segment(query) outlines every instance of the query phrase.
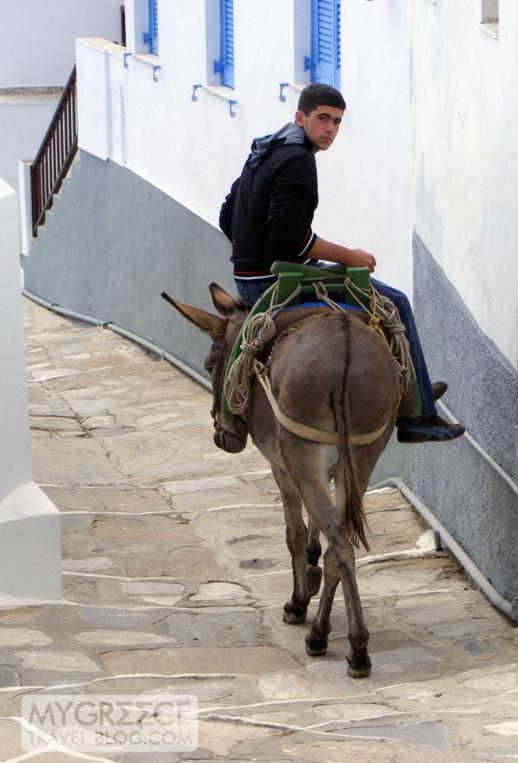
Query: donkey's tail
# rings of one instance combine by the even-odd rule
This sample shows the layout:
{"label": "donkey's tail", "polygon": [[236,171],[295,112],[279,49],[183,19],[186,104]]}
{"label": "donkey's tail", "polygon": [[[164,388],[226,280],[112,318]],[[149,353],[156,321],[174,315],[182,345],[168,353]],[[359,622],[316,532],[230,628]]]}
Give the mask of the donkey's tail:
{"label": "donkey's tail", "polygon": [[369,551],[369,546],[366,536],[368,525],[363,505],[363,493],[359,485],[351,452],[351,447],[348,436],[349,425],[346,407],[346,388],[336,391],[332,398],[339,439],[340,460],[343,464],[343,470],[345,505],[343,509],[343,529],[355,547],[359,548],[360,543]]}

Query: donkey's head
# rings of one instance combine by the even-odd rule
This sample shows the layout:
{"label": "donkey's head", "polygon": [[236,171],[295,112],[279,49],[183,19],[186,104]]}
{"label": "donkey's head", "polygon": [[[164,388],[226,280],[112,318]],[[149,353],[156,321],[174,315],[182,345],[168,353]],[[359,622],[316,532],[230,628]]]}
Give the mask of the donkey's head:
{"label": "donkey's head", "polygon": [[244,319],[248,311],[242,303],[235,300],[216,284],[212,283],[209,287],[214,305],[220,316],[214,315],[196,307],[177,301],[164,292],[160,295],[185,317],[202,331],[210,336],[213,342],[204,364],[205,369],[210,373],[213,390],[213,404],[211,414],[214,421],[214,443],[228,452],[240,452],[246,446],[247,430],[246,423],[236,416],[233,422],[225,422],[225,429],[221,424],[221,401],[226,367],[232,349]]}

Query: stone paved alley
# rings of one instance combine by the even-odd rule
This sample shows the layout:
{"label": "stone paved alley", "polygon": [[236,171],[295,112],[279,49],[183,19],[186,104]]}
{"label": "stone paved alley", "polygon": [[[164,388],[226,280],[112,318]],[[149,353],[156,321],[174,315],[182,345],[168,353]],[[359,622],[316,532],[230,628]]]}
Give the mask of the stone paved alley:
{"label": "stone paved alley", "polygon": [[[18,760],[25,755],[20,743],[21,696],[32,693],[106,695],[195,694],[199,702],[199,746],[195,753],[128,754],[111,752],[83,754],[82,760],[179,761],[355,761],[393,763],[397,761],[501,761],[518,759],[518,631],[469,584],[446,552],[435,553],[429,531],[397,491],[388,488],[368,495],[366,502],[372,533],[372,552],[359,560],[359,585],[371,638],[372,677],[356,681],[346,676],[344,603],[337,598],[328,655],[311,660],[303,651],[306,627],[282,624],[282,605],[290,594],[291,575],[278,492],[264,461],[251,445],[239,456],[223,454],[212,445],[209,393],[175,369],[110,331],[72,322],[24,300],[34,477],[62,513],[64,601],[3,607],[0,616],[0,761]],[[76,752],[48,747],[22,758],[48,763],[80,760]]]}

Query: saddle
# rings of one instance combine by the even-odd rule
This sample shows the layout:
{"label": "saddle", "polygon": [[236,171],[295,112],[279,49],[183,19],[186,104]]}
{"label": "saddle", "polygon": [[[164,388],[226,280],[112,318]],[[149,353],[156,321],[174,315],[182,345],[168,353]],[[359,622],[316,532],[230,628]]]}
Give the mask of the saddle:
{"label": "saddle", "polygon": [[[247,326],[254,317],[272,310],[272,303],[277,307],[276,311],[320,307],[331,309],[333,305],[342,310],[355,312],[360,318],[371,312],[370,281],[368,268],[359,268],[334,265],[322,269],[285,261],[275,261],[270,271],[279,277],[261,296],[250,311],[243,324],[230,354],[225,375],[224,391],[226,388],[230,370],[241,353],[243,334]],[[412,415],[419,415],[421,407],[419,390],[414,378],[411,383],[412,407]],[[223,393],[221,403],[221,414],[223,421],[231,422],[235,417],[228,404],[227,396]],[[375,328],[383,335],[382,328]],[[346,288],[347,283],[351,284],[352,288]]]}

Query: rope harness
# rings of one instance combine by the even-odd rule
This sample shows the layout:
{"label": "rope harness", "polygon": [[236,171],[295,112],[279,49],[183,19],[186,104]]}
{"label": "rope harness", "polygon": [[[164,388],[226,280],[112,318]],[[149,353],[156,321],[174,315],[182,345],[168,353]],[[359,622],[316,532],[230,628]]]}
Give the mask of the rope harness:
{"label": "rope harness", "polygon": [[[224,392],[229,408],[234,414],[245,417],[249,403],[252,380],[256,377],[263,389],[278,421],[287,430],[303,438],[320,443],[335,444],[339,442],[338,433],[314,429],[291,419],[282,413],[272,392],[269,374],[270,357],[264,364],[257,357],[275,336],[277,330],[274,320],[274,315],[289,304],[302,290],[300,282],[283,302],[277,303],[278,288],[274,289],[269,306],[265,311],[254,315],[242,327],[241,352],[229,370],[225,381]],[[378,293],[371,284],[366,290],[356,285],[346,275],[343,287],[369,317],[368,326],[380,336],[389,348],[397,367],[401,395],[405,394],[415,375],[404,328],[395,305],[387,298]],[[336,312],[347,313],[347,311],[331,299],[323,282],[316,281],[311,283],[317,298]],[[370,444],[379,438],[385,431],[388,421],[372,432],[350,435],[349,439],[352,445]],[[368,300],[369,309],[365,304]]]}

